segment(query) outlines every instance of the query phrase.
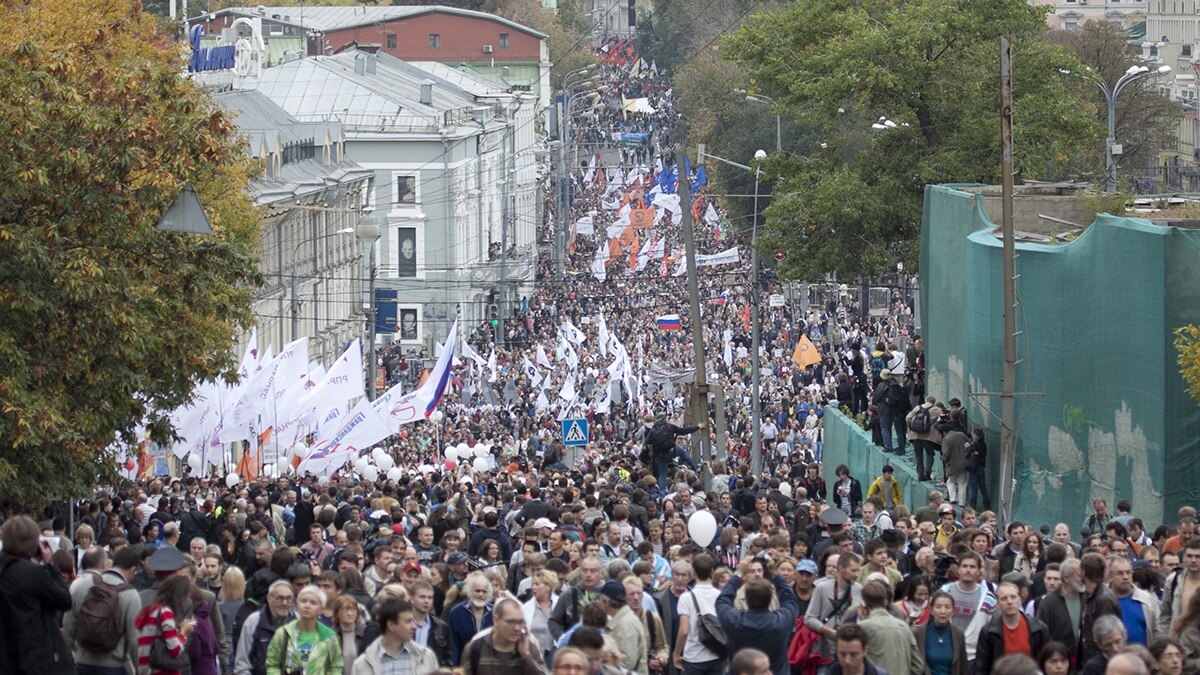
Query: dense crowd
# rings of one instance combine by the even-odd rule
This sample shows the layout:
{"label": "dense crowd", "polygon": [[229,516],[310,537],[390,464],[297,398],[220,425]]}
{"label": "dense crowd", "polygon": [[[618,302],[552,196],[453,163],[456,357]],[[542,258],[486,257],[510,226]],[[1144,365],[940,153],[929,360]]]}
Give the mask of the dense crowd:
{"label": "dense crowd", "polygon": [[[629,43],[611,41],[601,63],[607,106],[575,125],[577,139],[602,150],[572,172],[571,243],[566,280],[543,272],[537,291],[514,306],[499,330],[485,323],[468,332],[437,415],[401,431],[385,443],[386,476],[345,469],[330,476],[248,476],[240,481],[190,473],[101,487],[68,510],[29,511],[4,503],[0,568],[0,673],[156,674],[555,675],[800,675],[1200,673],[1200,541],[1194,508],[1180,508],[1175,523],[1144,523],[1129,500],[1097,501],[1081,526],[998,522],[983,481],[987,445],[957,400],[941,403],[925,395],[921,339],[913,332],[911,301],[897,288],[882,315],[869,315],[840,291],[806,305],[769,306],[764,299],[784,289],[769,273],[751,289],[744,241],[715,201],[698,191],[676,206],[694,211],[700,254],[742,245],[734,261],[700,270],[707,372],[726,392],[710,401],[725,413],[695,420],[684,414],[695,368],[690,330],[658,330],[660,316],[688,313],[683,277],[674,275],[683,240],[669,200],[660,200],[654,225],[630,235],[629,212],[664,194],[675,159],[669,134],[677,119],[667,79],[644,67]],[[911,446],[921,478],[946,484],[912,512],[890,465],[870,478],[821,462],[824,409],[836,405],[864,420],[883,451],[900,457]],[[751,472],[751,359],[761,359],[763,471]],[[558,423],[569,416],[588,419],[591,439],[580,451],[563,445]],[[404,354],[383,353],[388,380],[417,381],[421,364]],[[749,304],[756,296],[762,308],[762,354],[751,354]],[[802,367],[793,357],[802,337],[816,345],[820,360]],[[686,445],[702,436],[715,459],[696,463]],[[621,147],[613,134],[645,134],[645,145]],[[624,111],[625,101],[644,98],[652,111]]]}

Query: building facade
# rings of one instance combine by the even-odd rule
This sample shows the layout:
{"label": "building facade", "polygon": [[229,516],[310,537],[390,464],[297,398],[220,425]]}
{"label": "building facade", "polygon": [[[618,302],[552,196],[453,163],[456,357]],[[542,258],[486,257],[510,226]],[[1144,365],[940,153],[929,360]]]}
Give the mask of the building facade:
{"label": "building facade", "polygon": [[1039,7],[1051,7],[1052,11],[1047,16],[1048,27],[1069,30],[1077,30],[1086,22],[1096,20],[1106,20],[1120,25],[1126,28],[1146,19],[1147,0],[1030,0],[1031,5]]}
{"label": "building facade", "polygon": [[1180,123],[1176,146],[1163,151],[1157,173],[1159,186],[1155,191],[1181,190],[1188,191],[1200,191],[1200,122],[1197,117],[1197,106],[1200,101],[1200,82],[1197,77],[1197,69],[1200,64],[1200,0],[1148,0],[1145,43],[1143,42],[1143,57],[1156,63],[1172,66],[1172,77],[1160,81],[1165,92],[1185,106],[1185,116]]}
{"label": "building facade", "polygon": [[254,202],[265,211],[259,265],[265,284],[256,292],[253,303],[260,349],[273,344],[277,348],[300,337],[309,337],[310,358],[326,363],[333,361],[350,339],[363,336],[366,317],[360,306],[365,276],[360,247],[353,232],[362,216],[361,206],[372,185],[373,173],[346,159],[341,125],[336,122],[301,123],[260,93],[253,91],[229,91],[213,94],[214,100],[231,115],[252,156],[263,160],[265,173],[251,184]]}

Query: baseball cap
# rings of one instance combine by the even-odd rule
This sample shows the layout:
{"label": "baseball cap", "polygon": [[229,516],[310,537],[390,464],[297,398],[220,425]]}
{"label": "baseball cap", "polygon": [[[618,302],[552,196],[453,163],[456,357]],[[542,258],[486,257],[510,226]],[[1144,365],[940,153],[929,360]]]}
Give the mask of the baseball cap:
{"label": "baseball cap", "polygon": [[1024,573],[1013,571],[1005,574],[1000,578],[1002,582],[1012,583],[1020,587],[1030,587],[1032,584],[1028,577]]}
{"label": "baseball cap", "polygon": [[468,557],[465,553],[459,552],[455,552],[450,555],[447,559],[447,563],[451,565],[467,563]]}
{"label": "baseball cap", "polygon": [[954,509],[952,505],[948,504],[943,504],[938,510],[938,515],[948,514],[946,513],[954,514]]}
{"label": "baseball cap", "polygon": [[624,586],[621,582],[614,580],[609,580],[601,587],[600,592],[601,595],[617,602],[624,602],[626,598],[626,594]]}
{"label": "baseball cap", "polygon": [[553,529],[557,526],[549,519],[545,517],[536,519],[534,526],[535,529],[539,529],[546,528]]}
{"label": "baseball cap", "polygon": [[173,573],[183,568],[185,564],[185,560],[182,553],[176,547],[169,545],[164,545],[156,549],[147,562],[147,568],[153,573]]}
{"label": "baseball cap", "polygon": [[422,567],[418,562],[414,561],[410,561],[405,564],[403,568],[403,572],[415,571],[420,572],[422,571]]}
{"label": "baseball cap", "polygon": [[815,575],[818,574],[817,564],[813,561],[809,559],[801,559],[796,565],[796,571],[802,573],[807,573]]}

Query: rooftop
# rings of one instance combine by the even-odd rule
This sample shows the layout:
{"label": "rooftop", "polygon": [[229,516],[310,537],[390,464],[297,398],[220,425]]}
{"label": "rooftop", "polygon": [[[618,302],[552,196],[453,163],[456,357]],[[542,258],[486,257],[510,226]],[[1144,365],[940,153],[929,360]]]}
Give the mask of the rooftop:
{"label": "rooftop", "polygon": [[285,22],[320,32],[328,32],[432,13],[443,13],[495,21],[545,40],[545,34],[523,25],[490,13],[437,5],[389,6],[345,6],[327,7],[302,6],[279,6],[231,7],[211,13],[213,17],[226,13],[251,17],[261,17]]}

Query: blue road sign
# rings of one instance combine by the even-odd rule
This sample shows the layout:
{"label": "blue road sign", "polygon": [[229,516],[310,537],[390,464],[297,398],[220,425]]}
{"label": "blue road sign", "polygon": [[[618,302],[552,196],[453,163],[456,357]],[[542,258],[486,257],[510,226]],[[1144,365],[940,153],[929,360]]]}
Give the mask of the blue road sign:
{"label": "blue road sign", "polygon": [[584,418],[569,418],[562,420],[562,436],[564,445],[569,447],[574,446],[585,446],[588,442],[589,438],[588,421]]}

